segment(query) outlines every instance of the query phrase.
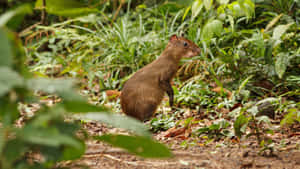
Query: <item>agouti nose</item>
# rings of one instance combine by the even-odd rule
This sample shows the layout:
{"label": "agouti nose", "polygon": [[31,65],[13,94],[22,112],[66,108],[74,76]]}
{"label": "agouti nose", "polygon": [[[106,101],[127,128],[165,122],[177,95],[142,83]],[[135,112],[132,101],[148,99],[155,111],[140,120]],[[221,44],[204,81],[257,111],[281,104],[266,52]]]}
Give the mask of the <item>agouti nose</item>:
{"label": "agouti nose", "polygon": [[194,51],[196,53],[198,54],[196,55],[199,55],[201,51],[200,48],[196,48]]}

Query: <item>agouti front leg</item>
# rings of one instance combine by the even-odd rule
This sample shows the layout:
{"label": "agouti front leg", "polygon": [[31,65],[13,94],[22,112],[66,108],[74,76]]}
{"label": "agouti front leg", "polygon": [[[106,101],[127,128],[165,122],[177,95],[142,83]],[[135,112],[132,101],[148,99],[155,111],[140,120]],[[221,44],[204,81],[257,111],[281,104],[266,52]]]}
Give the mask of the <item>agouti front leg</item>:
{"label": "agouti front leg", "polygon": [[169,81],[161,80],[160,79],[159,83],[162,89],[168,94],[169,98],[169,104],[171,108],[173,106],[174,94],[172,87]]}

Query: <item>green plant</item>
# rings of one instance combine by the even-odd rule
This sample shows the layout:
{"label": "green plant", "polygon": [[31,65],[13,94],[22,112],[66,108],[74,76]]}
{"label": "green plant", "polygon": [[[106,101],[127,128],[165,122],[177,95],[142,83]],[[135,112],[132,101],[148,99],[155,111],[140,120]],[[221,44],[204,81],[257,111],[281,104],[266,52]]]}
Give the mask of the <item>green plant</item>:
{"label": "green plant", "polygon": [[230,125],[230,123],[224,119],[220,119],[219,121],[215,121],[214,124],[209,125],[211,126],[201,128],[195,131],[195,134],[199,136],[203,135],[204,134],[208,136],[208,138],[211,138],[220,139],[220,138],[225,136],[225,137],[230,135],[230,131],[227,129]]}
{"label": "green plant", "polygon": [[[0,59],[0,131],[0,168],[6,169],[15,168],[53,168],[56,162],[77,159],[84,154],[85,150],[84,138],[77,136],[80,126],[78,123],[64,121],[64,115],[81,113],[84,118],[89,118],[96,119],[114,126],[127,129],[139,135],[140,136],[105,135],[95,138],[126,149],[131,152],[144,157],[167,157],[171,155],[170,151],[164,146],[151,140],[150,135],[146,128],[140,123],[133,119],[124,117],[110,113],[108,109],[103,106],[97,106],[89,104],[85,98],[75,92],[76,88],[72,79],[60,79],[32,78],[32,76],[24,65],[25,56],[21,42],[6,25],[13,17],[23,12],[24,8],[18,8],[0,16],[0,38],[1,46],[0,50],[1,54]],[[27,120],[22,127],[16,127],[15,122],[20,116],[18,108],[18,103],[27,104],[36,102],[39,98],[34,95],[32,91],[38,91],[58,96],[63,100],[51,107],[41,103],[39,109],[34,116]],[[30,154],[40,154],[43,159],[33,163],[28,159]],[[147,149],[146,146],[152,146],[154,149]]]}

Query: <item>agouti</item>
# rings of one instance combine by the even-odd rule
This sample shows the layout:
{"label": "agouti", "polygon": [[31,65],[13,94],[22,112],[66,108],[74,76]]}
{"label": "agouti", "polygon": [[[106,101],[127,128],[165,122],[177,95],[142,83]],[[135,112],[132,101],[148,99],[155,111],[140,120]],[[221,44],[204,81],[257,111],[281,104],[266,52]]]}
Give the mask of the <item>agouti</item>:
{"label": "agouti", "polygon": [[162,100],[165,92],[169,95],[169,104],[172,108],[173,104],[173,99],[174,95],[172,87],[170,83],[172,79],[175,75],[179,67],[179,63],[181,58],[188,58],[199,55],[200,51],[199,47],[191,41],[183,37],[177,37],[176,35],[172,35],[165,49],[161,55],[156,60],[139,70],[125,83],[123,88],[121,92],[121,106],[124,113],[139,120],[143,121],[149,119],[153,114]]}

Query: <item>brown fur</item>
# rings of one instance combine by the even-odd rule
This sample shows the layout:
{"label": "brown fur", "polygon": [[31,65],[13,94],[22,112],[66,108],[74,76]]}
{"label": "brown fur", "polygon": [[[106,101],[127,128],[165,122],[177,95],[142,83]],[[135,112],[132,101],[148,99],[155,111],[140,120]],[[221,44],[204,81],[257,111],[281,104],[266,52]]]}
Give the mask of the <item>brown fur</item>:
{"label": "brown fur", "polygon": [[[199,47],[192,42],[182,37],[178,37],[175,35],[173,35],[165,49],[158,59],[157,59],[136,72],[125,84],[122,90],[121,95],[121,106],[124,113],[128,115],[136,118],[142,121],[149,119],[156,110],[158,106],[161,102],[166,91],[169,96],[169,102],[171,107],[173,104],[173,91],[170,83],[172,79],[175,75],[178,69],[180,59],[183,57],[192,57],[198,55],[200,51]],[[188,45],[184,46],[185,42]]]}

